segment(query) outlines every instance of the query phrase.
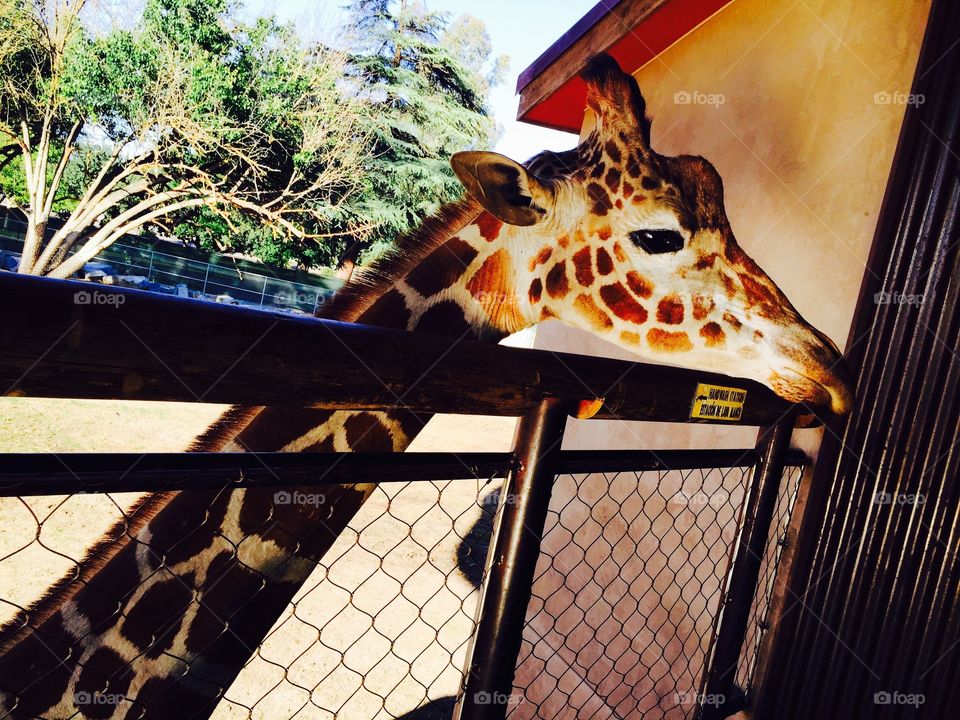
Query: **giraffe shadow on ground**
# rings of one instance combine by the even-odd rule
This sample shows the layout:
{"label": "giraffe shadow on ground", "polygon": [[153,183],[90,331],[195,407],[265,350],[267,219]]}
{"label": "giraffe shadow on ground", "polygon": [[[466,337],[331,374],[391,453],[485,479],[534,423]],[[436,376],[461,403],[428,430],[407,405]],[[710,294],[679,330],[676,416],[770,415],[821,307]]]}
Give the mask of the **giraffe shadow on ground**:
{"label": "giraffe shadow on ground", "polygon": [[[479,589],[483,579],[495,511],[499,503],[500,490],[496,489],[480,499],[481,515],[464,537],[457,547],[456,555],[458,568],[463,575],[475,588]],[[396,720],[450,720],[456,703],[456,696],[450,696],[437,699],[402,716]]]}
{"label": "giraffe shadow on ground", "polygon": [[396,720],[450,720],[455,706],[456,698],[452,696],[437,699],[406,714]]}

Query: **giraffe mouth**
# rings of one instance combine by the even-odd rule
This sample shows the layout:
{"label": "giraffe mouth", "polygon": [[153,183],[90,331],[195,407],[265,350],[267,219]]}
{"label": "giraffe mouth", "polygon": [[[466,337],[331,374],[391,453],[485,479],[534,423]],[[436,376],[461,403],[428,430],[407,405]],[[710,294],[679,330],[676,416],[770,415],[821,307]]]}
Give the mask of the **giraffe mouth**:
{"label": "giraffe mouth", "polygon": [[847,415],[853,406],[854,395],[851,389],[852,385],[846,364],[841,357],[833,365],[807,373],[787,369],[784,373],[774,372],[770,377],[769,384],[774,391],[783,398],[792,402],[829,406],[832,412],[838,415]]}

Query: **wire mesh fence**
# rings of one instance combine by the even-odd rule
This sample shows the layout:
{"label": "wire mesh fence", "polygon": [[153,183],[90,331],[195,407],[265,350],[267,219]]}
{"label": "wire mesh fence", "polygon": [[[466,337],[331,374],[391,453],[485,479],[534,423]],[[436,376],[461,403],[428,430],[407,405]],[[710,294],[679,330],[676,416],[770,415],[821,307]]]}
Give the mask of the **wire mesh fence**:
{"label": "wire mesh fence", "polygon": [[[562,475],[556,479],[531,598],[508,718],[695,718],[718,612],[745,503],[752,465],[727,468]],[[213,718],[313,718],[439,720],[449,719],[461,688],[495,514],[512,500],[500,495],[503,472],[461,480],[379,484],[297,593],[213,711]],[[86,547],[115,520],[128,517],[136,495],[79,493],[62,497],[0,498],[5,523],[0,534],[0,621],[31,624],[28,607],[57,577],[77,572]],[[768,554],[744,657],[741,680],[748,687],[778,552]],[[798,469],[787,467],[775,533],[781,533],[796,493]],[[138,697],[128,697],[131,718],[150,709]]]}
{"label": "wire mesh fence", "polygon": [[787,542],[787,531],[798,495],[803,474],[803,466],[786,466],[779,490],[774,517],[768,534],[757,587],[751,606],[749,622],[737,669],[737,684],[748,696],[752,690],[762,642],[766,633],[770,628],[770,606],[782,554]]}

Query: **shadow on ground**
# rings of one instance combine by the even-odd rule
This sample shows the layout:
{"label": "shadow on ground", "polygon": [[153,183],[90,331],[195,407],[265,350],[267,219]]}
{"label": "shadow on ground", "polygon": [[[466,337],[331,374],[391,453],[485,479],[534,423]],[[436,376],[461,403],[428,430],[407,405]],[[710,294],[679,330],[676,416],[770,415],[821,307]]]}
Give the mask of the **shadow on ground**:
{"label": "shadow on ground", "polygon": [[451,696],[438,699],[411,712],[400,717],[396,720],[450,720],[454,709],[456,698]]}
{"label": "shadow on ground", "polygon": [[487,495],[480,498],[482,512],[480,517],[457,547],[457,560],[458,568],[465,577],[478,590],[482,582],[492,530],[494,515],[499,503],[500,491],[496,489]]}

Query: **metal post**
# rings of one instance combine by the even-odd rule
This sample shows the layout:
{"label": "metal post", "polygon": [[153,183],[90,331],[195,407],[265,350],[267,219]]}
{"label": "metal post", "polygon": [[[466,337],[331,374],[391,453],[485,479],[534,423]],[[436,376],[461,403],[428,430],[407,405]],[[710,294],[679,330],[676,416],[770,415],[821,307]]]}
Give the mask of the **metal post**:
{"label": "metal post", "polygon": [[544,400],[518,423],[514,451],[515,465],[508,475],[501,496],[500,515],[491,543],[487,574],[479,609],[477,626],[468,652],[467,669],[463,690],[453,717],[459,720],[488,720],[504,718],[507,712],[532,584],[561,446],[567,413],[561,401],[551,398]]}
{"label": "metal post", "polygon": [[707,680],[702,715],[703,720],[718,720],[742,709],[745,699],[741,690],[735,686],[737,666],[747,627],[771,524],[776,507],[784,467],[795,418],[794,413],[790,413],[773,426],[762,430],[757,447],[760,459],[753,476],[739,544],[722,610],[722,616]]}

